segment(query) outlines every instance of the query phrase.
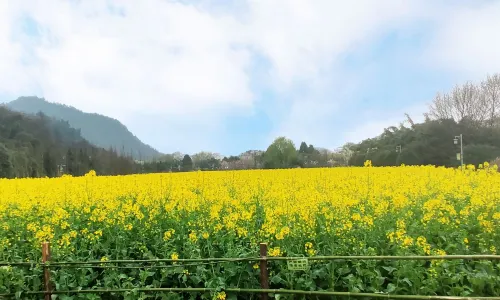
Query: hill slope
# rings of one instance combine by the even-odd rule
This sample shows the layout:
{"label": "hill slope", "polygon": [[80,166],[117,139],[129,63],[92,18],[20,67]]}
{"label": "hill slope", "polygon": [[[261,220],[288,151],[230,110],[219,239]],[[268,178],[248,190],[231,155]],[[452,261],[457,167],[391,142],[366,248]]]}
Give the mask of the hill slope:
{"label": "hill slope", "polygon": [[57,120],[41,113],[30,115],[12,111],[0,104],[0,178],[58,176],[62,174],[82,175],[93,169],[99,174],[127,174],[135,172],[135,164],[131,158],[121,157],[117,153],[93,146],[87,141],[81,137],[79,130],[70,127],[67,121]]}
{"label": "hill slope", "polygon": [[34,97],[21,97],[7,104],[7,107],[13,110],[30,114],[35,114],[42,111],[47,116],[68,121],[69,125],[74,128],[80,129],[82,137],[95,145],[106,149],[113,148],[119,153],[129,155],[136,159],[149,159],[157,157],[162,154],[150,146],[143,143],[135,136],[121,123],[117,120],[112,118],[97,114],[85,113],[73,107],[49,102],[42,98]]}

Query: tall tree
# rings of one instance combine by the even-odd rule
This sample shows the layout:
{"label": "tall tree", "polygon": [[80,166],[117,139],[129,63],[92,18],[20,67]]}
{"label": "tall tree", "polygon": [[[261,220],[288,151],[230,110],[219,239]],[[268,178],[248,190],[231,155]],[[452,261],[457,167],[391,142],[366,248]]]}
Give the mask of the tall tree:
{"label": "tall tree", "polygon": [[193,162],[191,158],[187,153],[183,158],[182,161],[182,171],[186,172],[187,171],[191,171],[193,168]]}
{"label": "tall tree", "polygon": [[298,165],[297,152],[294,144],[291,140],[284,137],[279,137],[274,140],[272,144],[269,146],[264,154],[264,167],[273,169],[278,168],[287,168],[294,167]]}
{"label": "tall tree", "polygon": [[486,80],[482,82],[482,92],[484,95],[485,106],[489,109],[489,125],[493,126],[497,120],[500,114],[500,74],[495,74],[491,76],[489,74]]}
{"label": "tall tree", "polygon": [[304,142],[301,142],[299,149],[299,153],[305,154],[306,152],[307,154],[309,149],[307,143],[303,141]]}
{"label": "tall tree", "polygon": [[7,148],[6,148],[4,144],[0,143],[0,178],[11,178],[13,174],[13,168],[9,152]]}
{"label": "tall tree", "polygon": [[53,153],[51,153],[50,149],[48,149],[44,152],[43,157],[43,168],[46,176],[51,177],[55,177],[57,174],[57,163]]}

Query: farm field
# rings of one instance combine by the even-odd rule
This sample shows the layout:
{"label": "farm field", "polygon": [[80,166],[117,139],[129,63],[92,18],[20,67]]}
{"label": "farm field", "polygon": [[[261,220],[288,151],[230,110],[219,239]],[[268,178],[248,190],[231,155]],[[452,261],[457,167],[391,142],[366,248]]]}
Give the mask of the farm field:
{"label": "farm field", "polygon": [[[383,255],[497,254],[500,248],[500,174],[489,166],[476,170],[470,168],[464,171],[432,166],[409,166],[374,168],[368,164],[364,167],[346,168],[200,172],[119,176],[96,176],[92,172],[83,177],[65,177],[53,179],[26,179],[0,180],[0,262],[39,262],[41,258],[41,242],[50,241],[53,261],[63,261],[206,258],[211,257],[258,257],[260,241],[268,243],[270,256]],[[448,296],[500,296],[500,261],[366,261],[311,261],[307,271],[288,271],[286,262],[276,261],[269,262],[270,288]],[[53,286],[59,290],[102,288],[167,287],[259,288],[259,266],[253,261],[214,264],[179,264],[176,268],[119,269],[115,268],[59,268],[52,271]],[[40,268],[5,266],[0,268],[0,294],[42,289]],[[198,294],[206,299],[235,299],[236,295],[221,292]],[[98,295],[58,296],[62,299],[100,299]],[[184,299],[185,294],[155,294],[160,299]],[[118,293],[108,299],[119,299],[124,295]],[[141,295],[128,295],[129,299],[137,299]]]}

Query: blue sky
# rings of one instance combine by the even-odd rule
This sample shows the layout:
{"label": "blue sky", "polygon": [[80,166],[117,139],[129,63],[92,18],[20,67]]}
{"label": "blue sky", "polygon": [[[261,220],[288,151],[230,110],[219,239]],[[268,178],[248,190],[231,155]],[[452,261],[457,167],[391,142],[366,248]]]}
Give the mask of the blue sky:
{"label": "blue sky", "polygon": [[35,95],[89,112],[95,112],[117,118],[142,140],[163,152],[194,153],[203,150],[229,155],[252,149],[264,149],[277,136],[285,135],[297,143],[304,140],[317,146],[333,149],[349,141],[356,142],[381,133],[383,128],[403,122],[405,111],[418,121],[435,94],[468,80],[477,81],[500,70],[500,42],[492,38],[500,26],[500,1],[444,1],[410,0],[403,3],[395,0],[357,2],[322,0],[245,0],[237,1],[203,0],[102,1],[98,0],[61,2],[48,0],[42,5],[33,0],[23,1],[13,1],[0,5],[0,83],[0,102],[6,102],[25,95]]}

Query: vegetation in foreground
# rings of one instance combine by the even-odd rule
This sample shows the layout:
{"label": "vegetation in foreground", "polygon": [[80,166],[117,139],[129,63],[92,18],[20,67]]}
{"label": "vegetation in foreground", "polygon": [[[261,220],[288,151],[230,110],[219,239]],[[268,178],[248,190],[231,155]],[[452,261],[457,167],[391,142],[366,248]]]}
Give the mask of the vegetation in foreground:
{"label": "vegetation in foreground", "polygon": [[[53,261],[222,257],[257,257],[259,242],[268,242],[271,256],[495,254],[500,248],[500,174],[487,165],[476,171],[471,167],[465,171],[431,166],[374,168],[368,161],[365,168],[271,170],[226,172],[200,172],[101,177],[92,172],[83,177],[0,180],[0,260],[39,262],[41,255],[40,242],[51,241]],[[343,261],[312,263],[308,271],[290,271],[284,262],[270,262],[270,288],[433,295],[480,296],[500,296],[500,266],[498,261]],[[53,271],[54,286],[59,290],[99,288],[170,287],[259,288],[259,265],[239,262],[214,265],[193,265],[167,269],[135,269],[61,268]],[[0,293],[34,290],[41,290],[41,270],[36,268],[2,267],[0,271]],[[202,294],[204,299],[232,297],[236,295]],[[63,299],[90,299],[93,295],[72,295]],[[157,298],[179,299],[186,295],[156,295]],[[129,294],[128,299],[137,299],[143,295]],[[109,299],[120,299],[125,294],[116,294]]]}

